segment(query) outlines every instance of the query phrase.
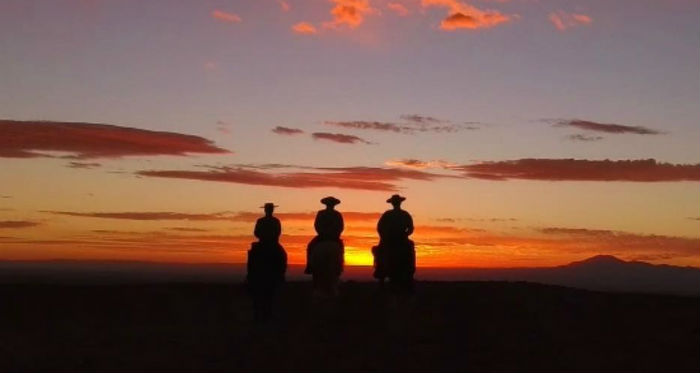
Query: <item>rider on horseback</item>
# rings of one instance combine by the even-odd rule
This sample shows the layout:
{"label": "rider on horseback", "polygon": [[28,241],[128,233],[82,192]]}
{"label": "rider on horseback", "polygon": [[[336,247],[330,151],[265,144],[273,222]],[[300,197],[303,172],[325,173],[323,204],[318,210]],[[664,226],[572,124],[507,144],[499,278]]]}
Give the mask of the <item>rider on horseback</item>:
{"label": "rider on horseback", "polygon": [[256,321],[264,321],[270,318],[272,310],[272,300],[277,289],[284,281],[287,264],[287,254],[279,242],[281,231],[281,225],[279,220],[273,216],[274,207],[277,207],[272,203],[265,203],[264,207],[265,215],[257,220],[254,230],[254,234],[258,241],[253,243],[248,253],[247,268],[247,281],[249,293],[253,299],[255,316]]}
{"label": "rider on horseback", "polygon": [[342,252],[343,245],[343,241],[339,238],[344,229],[344,225],[343,218],[340,212],[334,209],[334,206],[342,202],[335,197],[329,196],[320,200],[322,204],[326,205],[326,209],[318,211],[314,223],[314,227],[317,234],[309,243],[307,247],[307,265],[304,274],[310,274],[314,271],[311,267],[311,253],[313,252],[314,246],[323,241],[328,241],[337,242],[340,246]]}
{"label": "rider on horseback", "polygon": [[401,204],[406,198],[396,194],[385,202],[392,204],[393,208],[383,213],[377,225],[377,230],[380,237],[379,245],[372,249],[375,260],[375,268],[374,277],[383,282],[385,277],[389,277],[393,284],[412,292],[413,284],[413,275],[415,271],[415,251],[413,241],[408,238],[414,231],[412,216],[406,211],[401,209]]}

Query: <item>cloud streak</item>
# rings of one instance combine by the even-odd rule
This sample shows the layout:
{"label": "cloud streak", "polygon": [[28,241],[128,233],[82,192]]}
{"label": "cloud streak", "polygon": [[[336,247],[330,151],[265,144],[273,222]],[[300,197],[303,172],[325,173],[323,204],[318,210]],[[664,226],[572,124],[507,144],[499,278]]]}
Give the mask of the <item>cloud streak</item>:
{"label": "cloud streak", "polygon": [[40,211],[42,212],[57,215],[92,218],[115,219],[149,221],[174,220],[197,221],[222,221],[231,220],[231,216],[224,213],[214,213],[198,214],[175,212],[81,212],[59,211]]}
{"label": "cloud streak", "polygon": [[438,119],[433,117],[414,114],[404,114],[399,117],[405,122],[356,121],[324,121],[325,125],[352,129],[365,130],[369,130],[407,134],[414,134],[431,132],[436,133],[452,133],[467,130],[474,130],[479,128],[470,123],[456,123],[446,120]]}
{"label": "cloud streak", "polygon": [[215,10],[211,12],[211,16],[216,19],[225,22],[232,23],[236,23],[241,22],[241,17],[234,13],[222,11],[220,10]]}
{"label": "cloud streak", "polygon": [[511,179],[530,180],[563,181],[620,181],[643,182],[684,181],[700,181],[700,164],[674,164],[657,162],[653,159],[641,160],[590,160],[568,159],[518,159],[520,160],[486,162],[452,167],[453,170],[462,171],[465,177],[492,180],[507,180]]}
{"label": "cloud streak", "polygon": [[0,221],[0,229],[15,229],[35,227],[41,224],[37,222],[20,220],[18,221],[11,220],[9,221]]}
{"label": "cloud streak", "polygon": [[601,136],[589,136],[581,134],[575,134],[567,136],[567,139],[571,141],[582,142],[592,142],[599,141],[605,139]]}
{"label": "cloud streak", "polygon": [[611,134],[627,134],[650,135],[657,135],[664,134],[664,132],[640,126],[632,126],[617,124],[608,124],[576,119],[557,119],[553,120],[544,120],[547,122],[553,123],[554,126],[561,127],[571,127],[583,130],[599,132]]}
{"label": "cloud streak", "polygon": [[394,167],[399,167],[423,170],[421,169],[436,168],[449,169],[457,165],[443,160],[424,161],[416,159],[399,159],[397,160],[390,160],[385,162],[386,165]]}
{"label": "cloud streak", "polygon": [[325,140],[345,144],[356,144],[360,143],[365,144],[370,144],[372,143],[357,136],[344,134],[335,133],[319,132],[314,132],[311,137],[315,140]]}
{"label": "cloud streak", "polygon": [[329,168],[316,168],[312,171],[300,172],[272,173],[242,168],[220,167],[205,171],[167,170],[149,170],[137,171],[137,175],[151,177],[223,182],[253,185],[294,188],[336,188],[375,191],[398,191],[397,183],[403,180],[417,180],[430,181],[444,176],[417,170],[407,170],[391,168],[361,167]]}
{"label": "cloud streak", "polygon": [[303,130],[295,128],[291,128],[280,126],[278,126],[273,129],[272,128],[272,132],[280,135],[294,135],[303,134],[304,132]]}
{"label": "cloud streak", "polygon": [[209,140],[196,136],[170,132],[153,131],[113,125],[90,123],[68,122],[0,120],[0,157],[21,158],[48,157],[42,151],[56,151],[72,153],[74,158],[80,159],[101,158],[117,158],[127,156],[186,155],[190,153],[215,154],[225,154],[230,152],[216,146]]}

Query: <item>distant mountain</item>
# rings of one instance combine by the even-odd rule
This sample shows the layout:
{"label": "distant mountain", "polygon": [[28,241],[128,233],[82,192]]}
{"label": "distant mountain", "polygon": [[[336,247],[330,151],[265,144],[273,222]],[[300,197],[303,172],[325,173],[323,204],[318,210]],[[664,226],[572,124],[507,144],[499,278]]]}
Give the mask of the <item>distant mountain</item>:
{"label": "distant mountain", "polygon": [[[416,275],[417,280],[460,281],[521,281],[556,285],[603,291],[670,294],[700,296],[700,268],[652,264],[635,261],[625,261],[610,255],[601,255],[556,267],[512,268],[418,268]],[[0,283],[32,282],[69,283],[127,283],[144,282],[151,283],[184,282],[242,282],[245,277],[245,264],[185,264],[109,261],[82,261],[58,260],[54,261],[0,261]],[[343,280],[364,281],[373,281],[371,267],[347,267],[343,275]],[[305,281],[311,278],[303,274],[303,266],[290,265],[287,277],[290,281]]]}
{"label": "distant mountain", "polygon": [[584,260],[570,263],[566,265],[554,267],[491,269],[454,269],[446,271],[438,269],[429,269],[424,277],[436,280],[441,274],[443,278],[451,280],[476,280],[525,281],[574,287],[594,290],[624,292],[678,294],[700,296],[700,269],[691,267],[681,267],[666,265],[657,265],[636,261],[625,261],[611,255],[599,255]]}

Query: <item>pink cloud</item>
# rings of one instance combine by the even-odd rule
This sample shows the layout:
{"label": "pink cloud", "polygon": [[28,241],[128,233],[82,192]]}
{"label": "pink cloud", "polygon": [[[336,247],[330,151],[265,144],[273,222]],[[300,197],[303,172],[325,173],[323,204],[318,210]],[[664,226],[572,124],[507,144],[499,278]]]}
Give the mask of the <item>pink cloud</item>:
{"label": "pink cloud", "polygon": [[291,6],[290,5],[287,1],[283,0],[278,0],[278,3],[282,11],[287,12],[291,10]]}
{"label": "pink cloud", "polygon": [[406,16],[409,14],[409,10],[402,4],[397,2],[390,2],[387,4],[387,8],[391,10],[396,14],[400,16]]}
{"label": "pink cloud", "polygon": [[583,25],[590,25],[594,20],[589,16],[584,14],[568,13],[564,11],[560,10],[559,11],[551,12],[549,15],[549,19],[556,28],[561,31],[564,31],[569,28],[576,27]]}
{"label": "pink cloud", "polygon": [[294,33],[305,35],[310,35],[318,33],[316,27],[311,24],[307,22],[300,22],[292,26],[292,29]]}
{"label": "pink cloud", "polygon": [[215,10],[211,12],[211,16],[216,19],[224,22],[235,23],[241,22],[241,18],[237,14],[223,11],[219,10]]}

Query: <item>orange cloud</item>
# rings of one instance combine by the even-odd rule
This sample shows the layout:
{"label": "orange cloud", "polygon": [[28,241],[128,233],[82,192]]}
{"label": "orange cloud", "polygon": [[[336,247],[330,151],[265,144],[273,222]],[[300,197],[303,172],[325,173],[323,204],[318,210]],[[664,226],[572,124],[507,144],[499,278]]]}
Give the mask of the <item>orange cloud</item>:
{"label": "orange cloud", "polygon": [[414,169],[440,168],[445,169],[449,169],[457,165],[455,164],[441,160],[425,161],[414,159],[399,159],[397,160],[390,160],[385,162],[386,165],[394,167],[402,167]]}
{"label": "orange cloud", "polygon": [[312,24],[305,22],[300,22],[292,26],[292,29],[295,33],[305,35],[317,34],[317,29]]}
{"label": "orange cloud", "polygon": [[408,9],[403,5],[404,4],[394,2],[391,2],[387,4],[387,8],[391,10],[395,13],[400,16],[407,16],[409,13]]}
{"label": "orange cloud", "polygon": [[558,30],[563,31],[569,28],[576,27],[582,25],[589,25],[594,21],[590,16],[583,14],[569,13],[559,10],[549,14],[549,18],[552,23]]}
{"label": "orange cloud", "polygon": [[278,0],[278,4],[280,5],[280,9],[285,12],[287,12],[291,10],[291,6],[290,5],[287,1],[283,0]]}
{"label": "orange cloud", "polygon": [[215,10],[211,12],[211,16],[216,19],[222,21],[232,23],[236,23],[241,21],[241,17],[236,14],[219,10]]}
{"label": "orange cloud", "polygon": [[505,15],[496,10],[481,10],[468,4],[455,0],[421,0],[421,4],[424,8],[431,7],[442,7],[448,9],[448,15],[441,23],[440,27],[442,30],[451,31],[459,29],[477,29],[493,27],[503,23],[510,21],[517,16]]}
{"label": "orange cloud", "polygon": [[21,158],[48,157],[40,151],[60,151],[73,153],[73,158],[83,159],[92,158],[115,158],[126,156],[182,155],[190,153],[222,154],[231,152],[216,146],[210,141],[201,137],[170,132],[153,131],[113,125],[88,123],[39,121],[24,121],[0,120],[0,157]]}
{"label": "orange cloud", "polygon": [[329,0],[336,5],[329,11],[333,17],[332,21],[325,22],[322,26],[330,28],[337,28],[344,25],[352,29],[357,27],[364,22],[364,16],[377,13],[377,10],[371,7],[368,0]]}

